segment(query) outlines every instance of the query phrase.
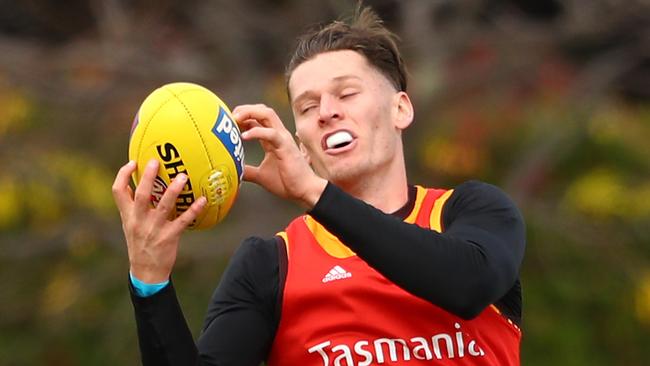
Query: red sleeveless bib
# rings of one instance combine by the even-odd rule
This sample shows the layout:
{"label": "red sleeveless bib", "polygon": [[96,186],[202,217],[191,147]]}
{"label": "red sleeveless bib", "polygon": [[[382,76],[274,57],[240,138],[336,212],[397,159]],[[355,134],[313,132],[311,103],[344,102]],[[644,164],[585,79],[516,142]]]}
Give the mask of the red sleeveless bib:
{"label": "red sleeveless bib", "polygon": [[[270,366],[288,365],[293,366],[363,366],[380,364],[399,365],[519,365],[520,330],[493,306],[488,307],[477,317],[471,320],[464,320],[400,288],[369,266],[310,216],[302,216],[290,223],[285,232],[279,233],[286,241],[288,265],[279,327],[268,360]],[[417,186],[418,192],[414,209],[404,221],[441,232],[441,214],[444,203],[453,191],[426,189]]]}

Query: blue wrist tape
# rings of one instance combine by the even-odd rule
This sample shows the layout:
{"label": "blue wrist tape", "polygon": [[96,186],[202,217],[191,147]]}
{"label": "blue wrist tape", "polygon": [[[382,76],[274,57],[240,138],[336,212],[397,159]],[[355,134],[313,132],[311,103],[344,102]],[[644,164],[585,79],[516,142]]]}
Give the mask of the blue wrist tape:
{"label": "blue wrist tape", "polygon": [[133,286],[137,295],[141,297],[148,297],[153,295],[157,293],[169,284],[170,281],[168,280],[158,283],[150,284],[143,282],[137,278],[130,272],[129,273],[130,279]]}

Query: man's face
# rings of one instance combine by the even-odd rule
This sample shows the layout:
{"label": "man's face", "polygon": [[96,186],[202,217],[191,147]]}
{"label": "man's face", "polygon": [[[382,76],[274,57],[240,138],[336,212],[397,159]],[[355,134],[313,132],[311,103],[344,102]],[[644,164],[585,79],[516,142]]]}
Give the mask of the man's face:
{"label": "man's face", "polygon": [[387,78],[369,64],[364,56],[352,50],[342,50],[322,53],[299,65],[290,76],[289,88],[296,129],[296,135],[315,172],[322,177],[340,185],[345,185],[367,177],[373,174],[388,174],[398,158],[402,159],[401,131],[410,121],[405,125],[400,110],[400,103],[409,100],[405,93],[396,91]]}

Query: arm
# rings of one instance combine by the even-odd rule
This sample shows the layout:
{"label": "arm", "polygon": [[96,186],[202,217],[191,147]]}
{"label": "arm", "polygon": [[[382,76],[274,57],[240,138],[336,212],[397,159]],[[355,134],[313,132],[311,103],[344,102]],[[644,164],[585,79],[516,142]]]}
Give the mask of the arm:
{"label": "arm", "polygon": [[259,184],[279,197],[291,199],[312,210],[312,215],[377,270],[405,289],[453,313],[466,318],[474,317],[487,306],[506,294],[516,283],[525,243],[524,225],[520,214],[511,201],[495,188],[482,200],[482,194],[465,202],[475,202],[467,207],[461,205],[452,211],[462,211],[463,215],[453,215],[455,220],[447,220],[447,230],[442,234],[407,224],[345,193],[313,172],[292,137],[273,110],[262,105],[245,105],[233,109],[233,115],[243,129],[242,138],[248,141],[258,139],[266,154],[259,166],[246,165],[243,179]]}
{"label": "arm", "polygon": [[[131,283],[130,290],[135,312],[143,365],[259,365],[260,351],[251,353],[250,349],[263,350],[269,343],[268,322],[252,307],[244,307],[238,311],[224,312],[223,316],[217,316],[206,329],[197,349],[180,307],[172,283],[150,297],[138,296]],[[204,198],[197,200],[185,213],[173,220],[168,220],[170,210],[185,182],[185,175],[179,174],[166,191],[156,208],[149,207],[149,197],[158,165],[155,161],[147,165],[142,180],[134,193],[129,186],[130,176],[136,168],[132,161],[119,170],[113,186],[113,194],[121,216],[129,256],[130,272],[134,277],[146,283],[160,283],[169,279],[176,257],[181,234],[200,212],[205,202]],[[253,254],[236,256],[229,271],[231,280],[224,280],[217,293],[224,292],[235,308],[239,304],[256,304],[259,300],[258,287],[246,285],[257,281],[259,272],[246,272],[252,268],[267,268],[260,265]],[[252,256],[256,266],[236,265],[241,262],[246,263]],[[229,354],[214,353],[228,347]],[[238,341],[239,347],[232,346],[232,339]],[[268,268],[273,262],[263,258]],[[272,278],[263,270],[264,278]],[[265,328],[266,332],[256,333]]]}
{"label": "arm", "polygon": [[187,325],[180,306],[172,282],[160,291],[149,297],[141,297],[136,294],[133,286],[129,284],[132,303],[134,308],[138,335],[139,346],[143,365],[199,365],[196,347],[191,333]]}
{"label": "arm", "polygon": [[248,238],[240,247],[234,255],[224,273],[210,303],[201,336],[197,342],[201,359],[208,364],[257,366],[266,358],[272,344],[279,321],[280,278],[279,273],[279,244],[284,252],[284,243],[279,243],[276,239],[264,240],[257,238]]}
{"label": "arm", "polygon": [[[372,266],[401,287],[453,313],[466,318],[474,317],[487,306],[506,294],[516,283],[524,247],[524,226],[520,214],[510,200],[494,186],[482,193],[476,191],[477,197],[465,201],[470,205],[459,204],[452,211],[453,220],[446,220],[447,230],[442,234],[405,223],[345,193],[313,172],[290,134],[272,109],[262,105],[244,105],[234,109],[233,114],[243,131],[243,140],[259,140],[265,154],[261,164],[257,167],[248,165],[244,169],[244,179],[258,184],[279,197],[291,199],[310,209],[313,216]],[[459,199],[461,193],[456,192],[452,201]],[[445,211],[456,204],[448,204]]]}
{"label": "arm", "polygon": [[267,240],[256,238],[249,238],[242,244],[234,255],[225,271],[209,305],[203,329],[196,345],[195,344],[180,307],[172,283],[150,297],[139,297],[131,285],[131,297],[135,312],[139,343],[143,365],[216,365],[257,366],[265,359],[273,339],[278,322],[276,307],[278,303],[279,273],[277,244],[275,239]]}
{"label": "arm", "polygon": [[138,331],[138,338],[143,365],[219,365],[256,366],[265,360],[273,340],[278,323],[276,307],[278,300],[278,252],[275,239],[263,240],[256,238],[250,238],[243,242],[229,263],[214,294],[210,303],[202,332],[196,346],[184,317],[172,283],[150,297],[139,297],[131,285],[131,295]]}
{"label": "arm", "polygon": [[443,222],[445,229],[442,234],[404,222],[346,194],[333,185],[328,185],[311,214],[373,267],[404,289],[464,318],[471,318],[477,315],[487,306],[502,297],[514,284],[517,279],[525,245],[525,231],[522,217],[512,201],[495,187],[482,183],[471,182],[458,186],[443,208]]}
{"label": "arm", "polygon": [[[136,168],[136,164],[132,161],[123,166],[118,172],[112,188],[113,195],[119,210],[127,246],[131,274],[145,283],[160,283],[169,279],[176,258],[180,236],[185,229],[200,213],[206,202],[204,198],[198,200],[185,212],[174,220],[168,220],[173,204],[186,182],[187,177],[180,173],[172,182],[155,209],[150,206],[150,197],[154,178],[158,170],[158,161],[152,160],[147,165],[140,183],[134,192],[129,186],[130,178]],[[196,365],[196,348],[175,295],[173,286],[168,285],[161,291],[148,298],[134,296],[134,287],[130,286],[135,311],[142,354],[142,360],[144,365]]]}

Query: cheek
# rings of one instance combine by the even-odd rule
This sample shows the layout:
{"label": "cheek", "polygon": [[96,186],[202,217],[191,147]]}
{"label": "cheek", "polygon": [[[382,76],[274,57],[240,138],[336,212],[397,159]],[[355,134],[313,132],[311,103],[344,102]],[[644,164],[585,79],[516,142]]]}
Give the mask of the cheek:
{"label": "cheek", "polygon": [[299,129],[296,131],[296,135],[298,138],[302,146],[308,151],[312,151],[315,143],[315,133],[306,129],[302,128],[304,129]]}
{"label": "cheek", "polygon": [[396,136],[396,131],[389,118],[384,115],[378,115],[371,127],[372,131],[371,132],[374,137],[372,140],[374,147],[382,151],[391,151],[399,137],[400,136]]}

